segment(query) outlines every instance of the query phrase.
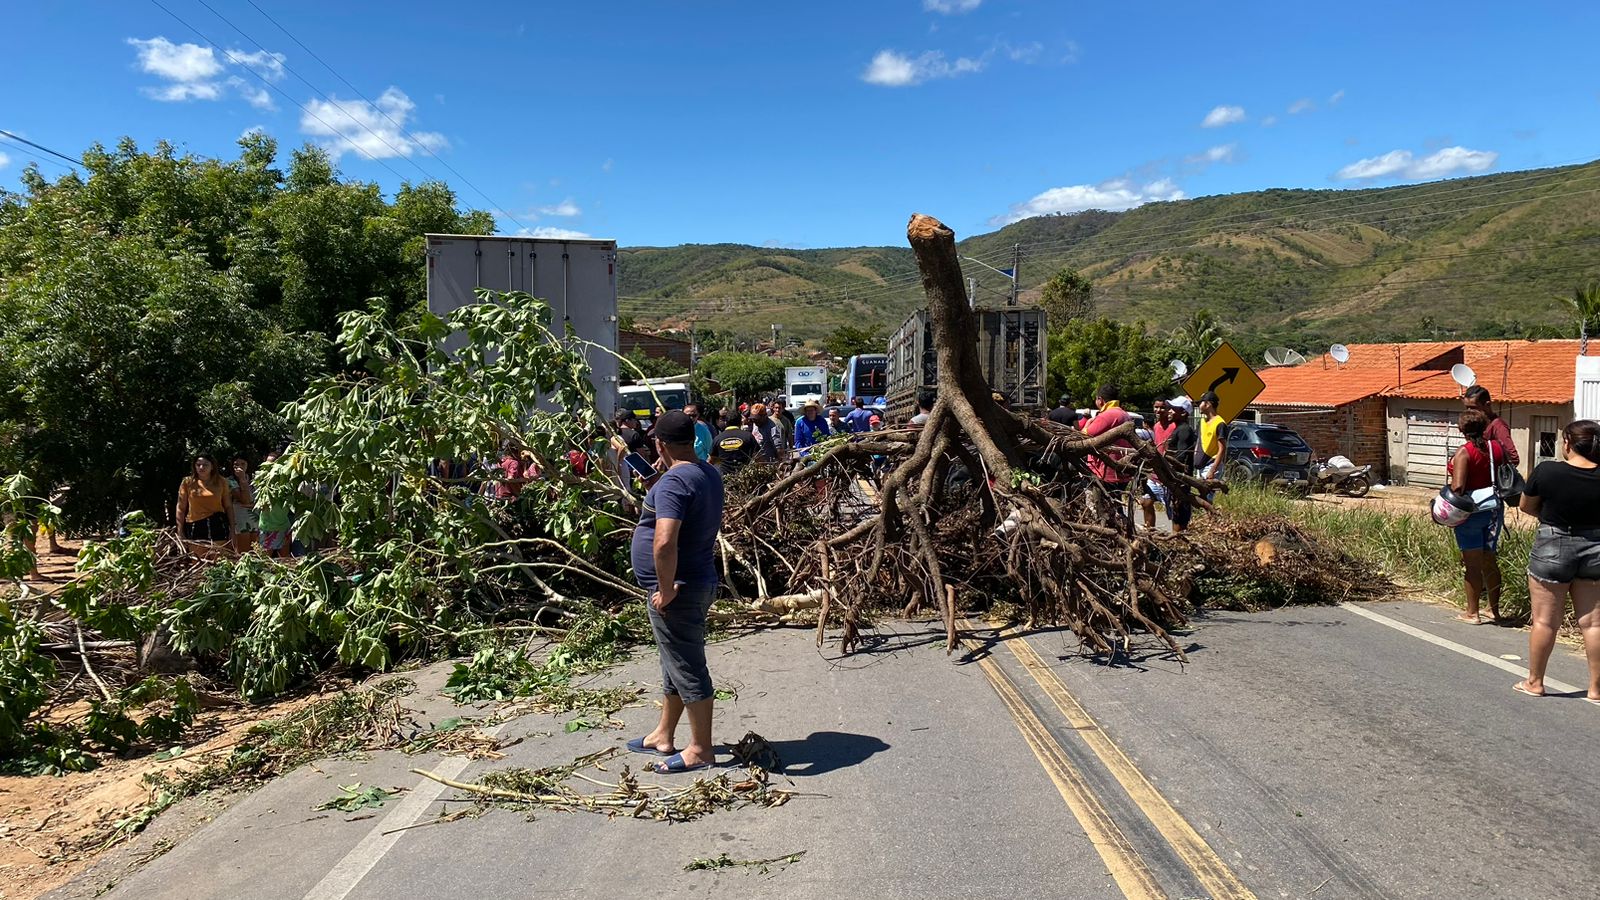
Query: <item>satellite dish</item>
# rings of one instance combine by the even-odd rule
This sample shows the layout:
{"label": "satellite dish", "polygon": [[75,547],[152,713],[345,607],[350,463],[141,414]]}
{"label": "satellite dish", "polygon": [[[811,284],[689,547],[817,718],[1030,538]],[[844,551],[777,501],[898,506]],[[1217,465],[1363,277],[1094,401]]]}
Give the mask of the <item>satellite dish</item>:
{"label": "satellite dish", "polygon": [[1472,387],[1476,382],[1476,375],[1472,368],[1465,364],[1455,364],[1450,371],[1451,378],[1462,388]]}
{"label": "satellite dish", "polygon": [[1288,365],[1287,358],[1293,351],[1284,347],[1270,347],[1264,353],[1264,358],[1268,367],[1278,367]]}
{"label": "satellite dish", "polygon": [[1169,362],[1169,366],[1173,372],[1172,381],[1176,382],[1184,378],[1188,373],[1188,367],[1182,360],[1174,359]]}
{"label": "satellite dish", "polygon": [[1283,361],[1283,365],[1292,366],[1300,365],[1306,362],[1306,357],[1296,351],[1290,349],[1285,351],[1285,355]]}
{"label": "satellite dish", "polygon": [[1350,355],[1349,348],[1342,344],[1336,343],[1329,348],[1328,354],[1336,363],[1343,364],[1349,361]]}

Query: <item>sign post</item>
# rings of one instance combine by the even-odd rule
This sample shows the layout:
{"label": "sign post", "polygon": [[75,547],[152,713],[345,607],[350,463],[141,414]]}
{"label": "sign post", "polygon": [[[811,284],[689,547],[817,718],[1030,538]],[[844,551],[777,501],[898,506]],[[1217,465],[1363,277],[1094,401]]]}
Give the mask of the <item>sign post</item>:
{"label": "sign post", "polygon": [[1208,391],[1215,392],[1218,398],[1217,412],[1224,420],[1233,421],[1265,388],[1264,382],[1260,377],[1228,343],[1224,342],[1206,358],[1204,362],[1185,379],[1182,386],[1185,392],[1198,403],[1198,398]]}

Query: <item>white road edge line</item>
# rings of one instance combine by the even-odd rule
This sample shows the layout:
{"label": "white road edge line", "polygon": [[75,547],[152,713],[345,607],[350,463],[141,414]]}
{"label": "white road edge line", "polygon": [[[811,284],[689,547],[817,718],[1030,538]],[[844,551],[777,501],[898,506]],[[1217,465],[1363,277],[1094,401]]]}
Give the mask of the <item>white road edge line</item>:
{"label": "white road edge line", "polygon": [[[1376,613],[1350,602],[1341,602],[1340,606],[1356,614],[1406,634],[1455,652],[1478,661],[1526,678],[1529,673],[1526,668],[1449,640],[1392,618]],[[1546,676],[1544,683],[1546,688],[1565,693],[1579,692],[1583,689]]]}
{"label": "white road edge line", "polygon": [[[419,778],[418,782],[394,808],[312,888],[304,896],[304,900],[342,900],[347,897],[406,832],[397,830],[415,824],[438,797],[447,789],[445,785],[427,778]],[[455,779],[470,765],[471,760],[465,757],[450,757],[432,770],[446,778]],[[504,724],[484,730],[487,735],[495,735],[503,728]]]}

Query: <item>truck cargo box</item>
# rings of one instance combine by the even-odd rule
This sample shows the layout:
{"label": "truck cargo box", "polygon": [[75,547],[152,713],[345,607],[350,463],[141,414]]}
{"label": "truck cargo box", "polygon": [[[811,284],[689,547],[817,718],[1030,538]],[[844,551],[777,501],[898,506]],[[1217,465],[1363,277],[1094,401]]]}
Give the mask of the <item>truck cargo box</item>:
{"label": "truck cargo box", "polygon": [[[606,349],[589,349],[588,356],[600,415],[610,417],[616,404],[617,364],[617,320],[616,241],[600,239],[555,239],[427,234],[427,300],[429,311],[441,316],[476,301],[475,289],[482,287],[499,291],[524,291],[551,304],[553,330],[559,335],[569,323],[577,336]],[[454,348],[464,343],[464,336],[453,336],[446,345]]]}
{"label": "truck cargo box", "polygon": [[[991,389],[1006,396],[1014,410],[1037,410],[1045,407],[1047,353],[1046,312],[1038,307],[974,308],[972,317],[977,325],[977,351],[980,369]],[[937,383],[937,354],[927,309],[914,312],[890,338],[888,411],[892,421],[900,422],[915,414],[917,393],[934,389]]]}

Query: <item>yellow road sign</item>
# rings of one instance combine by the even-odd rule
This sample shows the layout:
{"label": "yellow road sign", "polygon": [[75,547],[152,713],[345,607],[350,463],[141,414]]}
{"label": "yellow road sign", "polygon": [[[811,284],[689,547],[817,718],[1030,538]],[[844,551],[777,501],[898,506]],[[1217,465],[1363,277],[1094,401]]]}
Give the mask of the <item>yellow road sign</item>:
{"label": "yellow road sign", "polygon": [[1229,422],[1240,414],[1264,389],[1265,383],[1230,345],[1224,341],[1183,383],[1183,390],[1198,404],[1200,396],[1208,391],[1214,391],[1218,397],[1218,415]]}

